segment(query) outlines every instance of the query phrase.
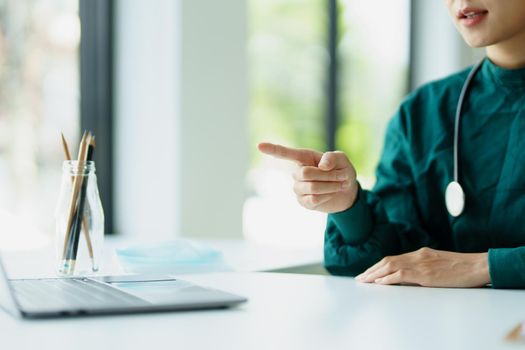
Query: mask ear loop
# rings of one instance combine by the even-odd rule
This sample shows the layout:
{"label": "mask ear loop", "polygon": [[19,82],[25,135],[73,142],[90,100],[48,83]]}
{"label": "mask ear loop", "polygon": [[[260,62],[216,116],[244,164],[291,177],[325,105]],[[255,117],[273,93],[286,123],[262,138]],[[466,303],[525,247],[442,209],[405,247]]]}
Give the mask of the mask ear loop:
{"label": "mask ear loop", "polygon": [[465,194],[459,182],[459,148],[460,128],[460,124],[464,102],[471,84],[472,80],[482,65],[485,59],[483,59],[473,67],[466,79],[461,91],[455,114],[454,137],[454,153],[453,158],[454,174],[453,180],[447,187],[445,195],[447,208],[450,214],[455,217],[459,216],[463,211],[465,203]]}

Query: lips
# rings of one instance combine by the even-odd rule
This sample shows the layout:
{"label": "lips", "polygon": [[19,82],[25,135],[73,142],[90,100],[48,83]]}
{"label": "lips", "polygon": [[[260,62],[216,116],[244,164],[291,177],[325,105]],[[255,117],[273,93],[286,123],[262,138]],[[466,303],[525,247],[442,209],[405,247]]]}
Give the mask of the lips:
{"label": "lips", "polygon": [[488,15],[488,11],[484,9],[478,8],[471,8],[467,7],[462,9],[458,11],[457,17],[465,26],[470,27],[476,25],[482,21]]}

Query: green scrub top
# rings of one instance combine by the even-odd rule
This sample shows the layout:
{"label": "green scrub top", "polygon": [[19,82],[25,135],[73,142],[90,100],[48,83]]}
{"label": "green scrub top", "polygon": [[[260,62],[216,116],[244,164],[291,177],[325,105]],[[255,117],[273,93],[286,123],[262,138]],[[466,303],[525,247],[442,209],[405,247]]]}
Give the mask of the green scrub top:
{"label": "green scrub top", "polygon": [[376,171],[377,182],[371,191],[359,188],[358,199],[349,210],[329,215],[325,235],[325,266],[331,274],[355,276],[386,256],[401,254],[425,247],[458,252],[488,252],[489,268],[492,286],[496,288],[525,288],[525,68],[508,70],[497,66],[486,58],[472,83],[464,104],[461,122],[459,148],[459,180],[466,194],[465,209],[459,217],[452,217],[447,212],[444,197],[446,187],[453,178],[453,140],[455,112],[461,89],[470,69],[458,73],[423,86],[408,96],[388,125],[383,152]]}

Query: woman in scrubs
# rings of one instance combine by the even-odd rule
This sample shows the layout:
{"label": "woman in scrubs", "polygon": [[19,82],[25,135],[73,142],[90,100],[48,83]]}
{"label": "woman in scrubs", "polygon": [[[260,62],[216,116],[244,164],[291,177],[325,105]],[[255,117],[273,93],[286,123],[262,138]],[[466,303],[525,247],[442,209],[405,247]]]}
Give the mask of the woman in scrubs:
{"label": "woman in scrubs", "polygon": [[300,165],[294,175],[294,190],[301,205],[307,208],[328,213],[324,251],[326,269],[333,274],[353,276],[360,282],[384,284],[410,284],[439,287],[477,287],[489,284],[496,288],[525,288],[525,0],[445,0],[446,5],[457,28],[467,43],[473,47],[485,47],[487,56],[473,79],[463,104],[458,147],[458,165],[460,180],[466,198],[464,210],[457,218],[447,212],[444,195],[447,186],[454,178],[454,125],[456,108],[461,91],[470,69],[463,71],[422,87],[408,96],[388,125],[383,153],[376,171],[377,181],[372,191],[362,189],[356,179],[356,170],[344,153],[295,149],[268,143],[259,144],[259,150],[267,154],[296,162]]}

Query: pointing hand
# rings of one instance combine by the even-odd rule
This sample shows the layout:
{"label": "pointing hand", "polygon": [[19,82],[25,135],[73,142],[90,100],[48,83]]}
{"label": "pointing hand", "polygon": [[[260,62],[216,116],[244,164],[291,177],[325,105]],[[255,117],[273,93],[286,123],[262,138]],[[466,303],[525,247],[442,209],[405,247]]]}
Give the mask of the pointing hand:
{"label": "pointing hand", "polygon": [[269,143],[260,143],[257,148],[264,153],[282,159],[293,161],[298,164],[298,169],[293,173],[294,183],[294,191],[297,197],[298,202],[304,207],[308,209],[329,213],[344,211],[352,206],[357,196],[356,170],[353,166],[345,154],[339,151],[322,153],[312,150],[291,148]]}

